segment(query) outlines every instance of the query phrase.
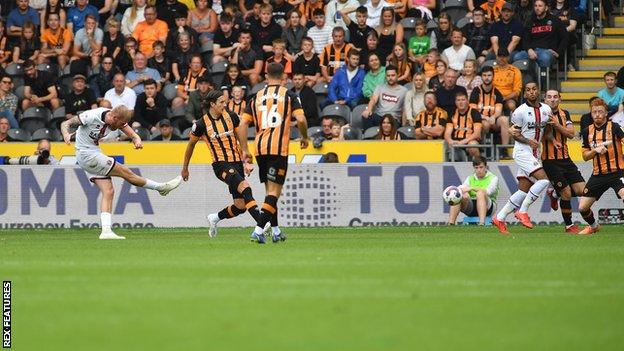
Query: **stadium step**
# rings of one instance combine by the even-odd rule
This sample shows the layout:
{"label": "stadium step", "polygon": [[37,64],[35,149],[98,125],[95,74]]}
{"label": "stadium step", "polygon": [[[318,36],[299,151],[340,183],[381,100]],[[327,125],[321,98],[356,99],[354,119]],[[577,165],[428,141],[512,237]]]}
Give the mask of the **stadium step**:
{"label": "stadium step", "polygon": [[[604,74],[608,71],[602,70],[595,71],[591,70],[589,71],[585,70],[587,71],[576,71],[568,72],[568,78],[571,79],[594,79],[598,78],[602,79]],[[564,82],[562,83],[566,83],[568,82]]]}
{"label": "stadium step", "polygon": [[624,35],[624,28],[604,28],[604,30],[603,34],[606,35],[620,35],[620,36]]}
{"label": "stadium step", "polygon": [[[617,49],[590,49],[587,54],[588,57],[624,57],[624,49],[619,48]],[[624,27],[620,29],[624,30]]]}
{"label": "stadium step", "polygon": [[576,100],[584,101],[588,101],[591,97],[596,96],[597,92],[598,91],[594,92],[569,92],[561,93],[561,97],[562,101],[566,102]]}
{"label": "stadium step", "polygon": [[611,49],[611,48],[615,49],[624,47],[624,37],[619,36],[615,37],[611,36],[604,36],[602,37],[598,37],[596,41],[598,50],[599,49]]}
{"label": "stadium step", "polygon": [[[580,70],[610,70],[617,71],[623,65],[623,61],[620,57],[619,59],[584,59],[580,60],[579,64]],[[624,41],[621,45],[624,46]]]}
{"label": "stadium step", "polygon": [[[583,115],[581,114],[587,113],[588,109],[589,109],[587,100],[585,101],[576,101],[570,102],[566,101],[562,102],[561,107],[562,108],[568,111],[571,115],[574,114],[578,114]],[[579,119],[580,121],[580,116]]]}
{"label": "stadium step", "polygon": [[605,87],[604,82],[601,78],[600,80],[570,80],[561,82],[561,91],[566,93],[577,92],[583,93],[587,92],[591,92],[595,93],[599,90]]}

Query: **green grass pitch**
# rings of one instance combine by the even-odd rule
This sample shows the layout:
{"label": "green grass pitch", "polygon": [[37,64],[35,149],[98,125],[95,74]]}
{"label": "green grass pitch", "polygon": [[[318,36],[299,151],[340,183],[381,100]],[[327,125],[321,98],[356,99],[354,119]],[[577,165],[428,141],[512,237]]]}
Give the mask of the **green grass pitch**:
{"label": "green grass pitch", "polygon": [[0,231],[0,278],[13,282],[13,350],[30,350],[378,350],[621,350],[624,343],[624,231],[622,226],[605,226],[597,236],[579,237],[561,234],[561,227],[538,227],[531,231],[511,226],[514,237],[503,237],[488,227],[286,229],[290,239],[284,243],[259,245],[248,242],[248,229],[221,229],[218,237],[211,240],[203,229],[117,230],[128,239],[124,241],[98,241],[98,230],[52,231]]}

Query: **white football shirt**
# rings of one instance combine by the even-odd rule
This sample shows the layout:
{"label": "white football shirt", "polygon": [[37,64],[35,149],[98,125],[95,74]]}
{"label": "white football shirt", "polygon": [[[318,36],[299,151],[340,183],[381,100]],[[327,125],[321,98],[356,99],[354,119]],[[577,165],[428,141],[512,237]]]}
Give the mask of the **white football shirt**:
{"label": "white football shirt", "polygon": [[[544,133],[544,129],[552,114],[551,108],[547,104],[542,103],[536,108],[524,103],[513,112],[511,118],[512,123],[520,127],[522,136],[528,139],[532,139],[536,141],[541,145],[541,141]],[[517,152],[527,152],[534,155],[536,157],[540,154],[539,149],[534,150],[527,144],[520,143],[516,141],[514,145],[514,154]]]}
{"label": "white football shirt", "polygon": [[76,132],[76,140],[75,145],[77,151],[96,151],[101,152],[99,146],[99,141],[107,136],[107,135],[113,131],[105,124],[104,119],[105,114],[111,110],[103,107],[86,111],[78,115],[78,117],[81,123]]}

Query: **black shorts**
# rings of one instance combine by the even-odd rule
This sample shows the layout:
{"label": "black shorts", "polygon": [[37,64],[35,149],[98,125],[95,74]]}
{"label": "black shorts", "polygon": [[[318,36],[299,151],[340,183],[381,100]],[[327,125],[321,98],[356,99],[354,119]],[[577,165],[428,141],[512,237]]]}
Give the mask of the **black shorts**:
{"label": "black shorts", "polygon": [[624,186],[624,171],[619,171],[613,173],[602,175],[592,175],[587,182],[585,188],[583,192],[583,196],[588,197],[592,197],[597,200],[610,188],[614,190],[619,199],[620,197],[618,193]]}
{"label": "black shorts", "polygon": [[573,161],[569,159],[563,160],[543,160],[542,165],[545,172],[548,178],[557,192],[558,194],[563,189],[573,184],[583,182],[585,181],[582,175]]}
{"label": "black shorts", "polygon": [[[477,205],[477,201],[476,199],[472,199],[468,209],[465,210],[467,211],[460,211],[465,215],[468,217],[478,217]],[[486,213],[486,216],[491,216],[492,213],[494,208],[494,203],[490,201],[490,205]]]}
{"label": "black shorts", "polygon": [[[237,179],[240,180],[241,178],[244,179],[244,168],[242,162],[228,162],[221,161],[212,163],[213,170],[217,178],[227,184],[228,184],[229,191],[234,199],[243,198],[242,194],[239,193],[237,189],[241,181],[233,181]],[[231,174],[237,173],[240,177],[233,178],[231,177],[227,177],[228,173]]]}
{"label": "black shorts", "polygon": [[270,155],[257,155],[256,158],[259,170],[259,178],[261,183],[266,183],[267,180],[278,184],[283,185],[285,181],[288,165],[288,159],[286,156]]}

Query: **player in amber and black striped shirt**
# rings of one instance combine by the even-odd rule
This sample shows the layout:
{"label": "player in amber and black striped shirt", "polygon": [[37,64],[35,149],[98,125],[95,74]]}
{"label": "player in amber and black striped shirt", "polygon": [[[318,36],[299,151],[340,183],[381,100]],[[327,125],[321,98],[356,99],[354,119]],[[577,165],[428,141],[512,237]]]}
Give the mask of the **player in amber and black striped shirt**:
{"label": "player in amber and black striped shirt", "polygon": [[[568,138],[573,138],[575,134],[575,130],[568,111],[559,108],[560,101],[560,93],[556,90],[547,90],[544,101],[551,109],[552,113],[549,123],[551,132],[546,134],[542,141],[542,150],[541,157],[543,168],[547,176],[559,197],[559,203],[561,211],[566,227],[565,231],[569,233],[579,233],[579,228],[572,221],[572,210],[570,201],[573,194],[577,195],[581,195],[585,186],[585,181],[574,162],[570,159],[567,142]],[[551,195],[551,207],[556,210],[557,208],[557,199]],[[552,195],[552,188],[549,194]]]}
{"label": "player in amber and black striped shirt", "polygon": [[597,99],[592,102],[591,112],[593,123],[581,132],[583,143],[583,159],[586,161],[593,160],[593,172],[586,185],[579,206],[579,211],[588,224],[579,234],[588,235],[598,231],[599,227],[595,220],[591,207],[609,188],[613,189],[620,200],[624,198],[624,159],[622,147],[624,132],[620,125],[611,121],[607,118],[608,106],[602,99]]}
{"label": "player in amber and black striped shirt", "polygon": [[[277,225],[277,201],[286,177],[288,162],[288,149],[290,137],[290,126],[292,117],[296,118],[301,137],[300,144],[302,149],[308,147],[307,125],[304,113],[298,97],[280,84],[283,74],[283,67],[278,63],[270,63],[267,68],[267,86],[256,94],[250,101],[246,108],[238,131],[240,140],[247,140],[247,125],[254,124],[256,128],[255,147],[256,160],[258,164],[260,181],[265,183],[266,195],[261,214],[261,219],[251,236],[252,240],[264,243],[263,229],[265,224],[271,220],[273,242],[285,241],[285,237]],[[250,158],[247,144],[242,145],[244,159]]]}
{"label": "player in amber and black striped shirt", "polygon": [[239,115],[225,109],[226,100],[221,91],[213,90],[207,94],[203,108],[206,112],[203,117],[194,123],[190,135],[190,139],[185,152],[183,167],[181,174],[183,179],[187,182],[189,175],[188,166],[196,144],[200,140],[204,140],[209,148],[212,158],[212,167],[217,178],[226,183],[233,198],[233,204],[226,207],[218,213],[213,213],[208,216],[210,228],[209,233],[212,238],[216,235],[217,223],[222,219],[231,218],[243,213],[248,210],[257,222],[260,217],[256,202],[253,197],[251,188],[244,178],[252,169],[251,165],[244,163],[239,143],[246,144],[246,139],[239,139],[236,130],[240,123]]}

